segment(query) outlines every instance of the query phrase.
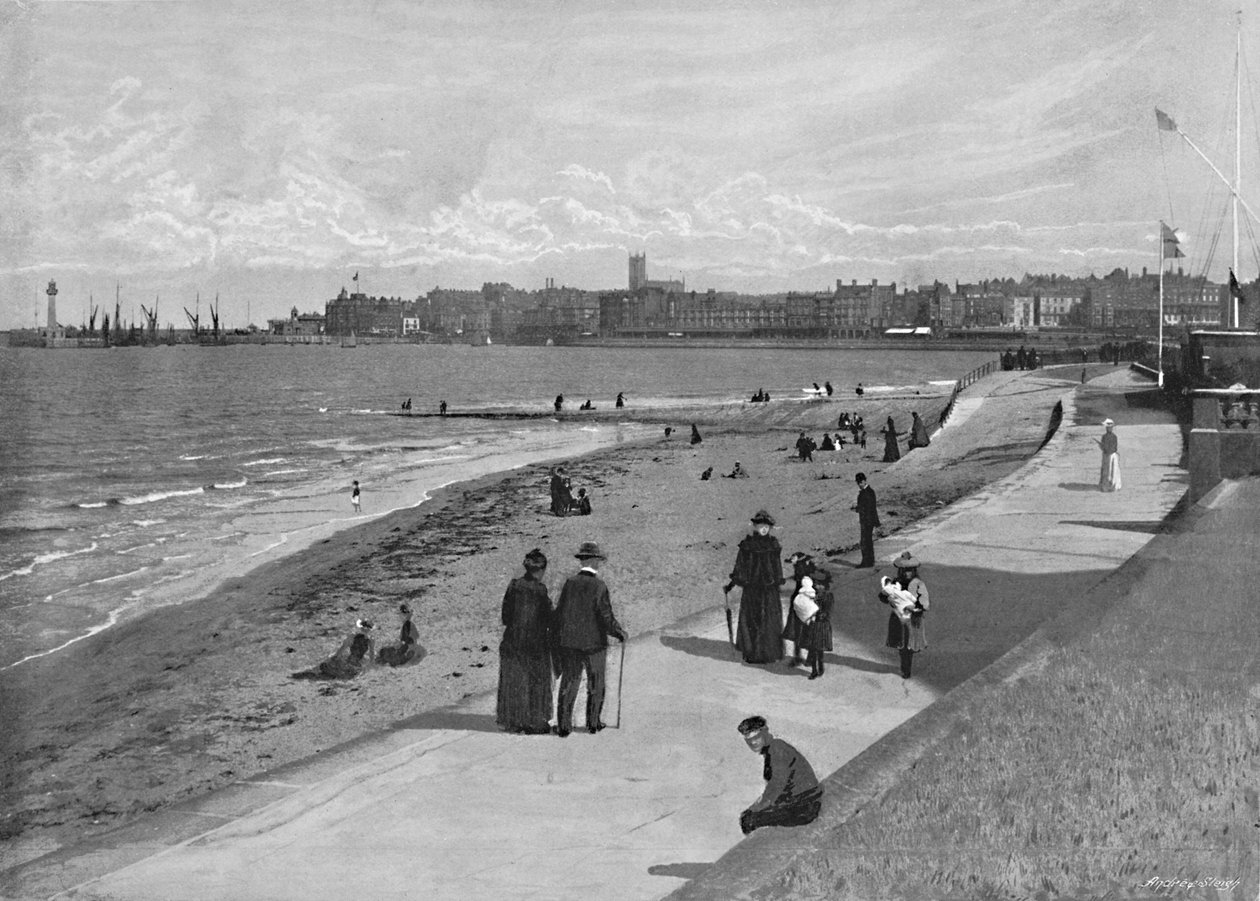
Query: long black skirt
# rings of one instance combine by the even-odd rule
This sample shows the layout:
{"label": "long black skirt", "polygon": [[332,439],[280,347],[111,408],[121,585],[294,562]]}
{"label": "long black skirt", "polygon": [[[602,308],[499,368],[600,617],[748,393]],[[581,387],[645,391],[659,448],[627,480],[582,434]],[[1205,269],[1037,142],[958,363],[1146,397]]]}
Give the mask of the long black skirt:
{"label": "long black skirt", "polygon": [[548,731],[553,712],[552,669],[550,654],[517,654],[501,650],[496,719],[498,725],[505,730],[543,733]]}

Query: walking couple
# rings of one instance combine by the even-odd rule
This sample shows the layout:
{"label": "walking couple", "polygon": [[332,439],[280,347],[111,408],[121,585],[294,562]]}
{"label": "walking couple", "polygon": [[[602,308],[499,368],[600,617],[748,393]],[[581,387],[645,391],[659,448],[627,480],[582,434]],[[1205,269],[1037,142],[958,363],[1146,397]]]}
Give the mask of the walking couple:
{"label": "walking couple", "polygon": [[551,731],[553,674],[559,676],[559,707],[555,733],[563,738],[573,731],[573,709],[583,673],[587,680],[586,729],[593,734],[606,727],[601,718],[605,692],[606,653],[609,635],[623,643],[628,636],[613,614],[608,588],[597,572],[604,555],[597,544],[585,541],[574,556],[581,562],[580,571],[566,580],[554,610],[543,577],[548,563],[545,554],[536,547],[524,559],[525,574],[511,581],[504,596],[501,618],[505,629],[500,648],[500,674],[495,722],[507,732],[542,735]]}

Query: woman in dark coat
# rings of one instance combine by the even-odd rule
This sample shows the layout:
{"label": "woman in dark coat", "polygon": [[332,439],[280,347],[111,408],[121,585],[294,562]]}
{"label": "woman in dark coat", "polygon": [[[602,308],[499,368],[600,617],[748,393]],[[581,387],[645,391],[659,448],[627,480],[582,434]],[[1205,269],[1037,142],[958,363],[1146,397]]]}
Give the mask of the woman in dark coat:
{"label": "woman in dark coat", "polygon": [[883,461],[887,463],[896,461],[900,459],[900,452],[898,444],[897,435],[893,418],[889,415],[885,429],[881,430],[883,432],[885,441],[885,450]]}
{"label": "woman in dark coat", "polygon": [[911,436],[909,442],[909,446],[911,449],[915,448],[926,447],[930,445],[930,438],[925,424],[917,412],[912,412],[912,419]]}
{"label": "woman in dark coat", "polygon": [[736,646],[741,651],[746,662],[757,664],[772,663],[781,659],[783,621],[779,587],[784,582],[780,541],[768,533],[775,520],[762,509],[753,516],[754,533],[743,538],[739,544],[737,556],[726,590],[738,585],[742,590]]}
{"label": "woman in dark coat", "polygon": [[501,617],[505,629],[500,648],[500,668],[496,715],[496,723],[505,731],[529,734],[547,734],[553,711],[551,641],[552,606],[546,586],[541,580],[547,564],[545,554],[535,548],[524,558],[525,574],[511,581],[504,596]]}

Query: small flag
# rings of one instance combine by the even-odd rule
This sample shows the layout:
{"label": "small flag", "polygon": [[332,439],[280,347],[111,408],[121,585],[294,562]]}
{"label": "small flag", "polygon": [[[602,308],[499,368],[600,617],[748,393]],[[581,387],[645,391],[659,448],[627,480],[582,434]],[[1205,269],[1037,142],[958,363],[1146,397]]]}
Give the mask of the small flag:
{"label": "small flag", "polygon": [[1239,283],[1231,267],[1229,270],[1229,290],[1231,295],[1240,303],[1246,303],[1246,298]]}
{"label": "small flag", "polygon": [[1178,128],[1174,120],[1156,107],[1155,111],[1157,123],[1159,130],[1178,131]]}
{"label": "small flag", "polygon": [[354,275],[352,280],[357,283],[359,280],[359,275],[357,271],[356,271],[355,275]]}

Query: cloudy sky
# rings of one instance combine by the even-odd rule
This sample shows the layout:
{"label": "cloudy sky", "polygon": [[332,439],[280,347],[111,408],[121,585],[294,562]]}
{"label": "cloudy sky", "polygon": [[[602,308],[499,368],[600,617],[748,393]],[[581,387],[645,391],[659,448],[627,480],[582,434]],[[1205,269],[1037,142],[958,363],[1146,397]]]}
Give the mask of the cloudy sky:
{"label": "cloudy sky", "polygon": [[[1210,171],[1175,135],[1155,129],[1154,106],[1162,107],[1223,168],[1231,167],[1236,0],[1057,0],[1053,3],[917,0],[688,0],[277,2],[0,2],[0,329],[43,324],[46,281],[57,279],[62,324],[84,321],[89,296],[110,303],[119,284],[125,313],[160,297],[159,321],[185,325],[181,308],[218,296],[228,326],[323,306],[357,271],[369,293],[414,297],[436,286],[477,288],[487,280],[541,288],[545,279],[591,289],[625,286],[629,252],[646,251],[650,278],[685,278],[689,288],[750,291],[825,289],[839,279],[914,284],[1046,272],[1103,274],[1118,266],[1155,268],[1157,219],[1169,219],[1186,232],[1190,264],[1223,279],[1231,239],[1228,222],[1209,261],[1227,196]],[[1242,195],[1260,211],[1260,167],[1251,162]],[[1245,70],[1260,82],[1259,49],[1245,44]],[[1260,29],[1260,2],[1243,0],[1244,20]],[[1257,127],[1244,121],[1244,145],[1254,154]]]}

